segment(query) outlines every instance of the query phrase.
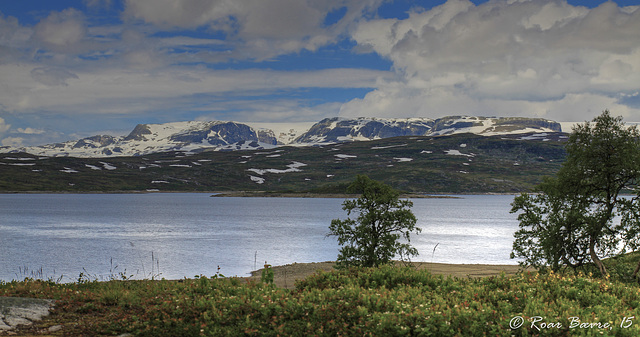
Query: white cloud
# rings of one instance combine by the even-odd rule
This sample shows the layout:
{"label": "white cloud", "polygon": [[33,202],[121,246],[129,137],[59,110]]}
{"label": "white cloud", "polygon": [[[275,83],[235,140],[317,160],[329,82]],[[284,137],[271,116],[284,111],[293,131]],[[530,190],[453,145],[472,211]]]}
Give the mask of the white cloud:
{"label": "white cloud", "polygon": [[68,136],[57,132],[52,132],[40,129],[30,127],[20,128],[22,127],[14,128],[10,128],[12,125],[5,124],[1,117],[0,120],[0,135],[3,135],[7,137],[0,137],[0,144],[3,146],[19,147],[31,145],[37,145],[70,140]]}
{"label": "white cloud", "polygon": [[60,12],[52,12],[50,15],[35,26],[35,38],[39,41],[43,43],[48,47],[58,52],[72,52],[76,49],[72,48],[86,37],[86,25],[83,12],[73,9],[68,9]]}
{"label": "white cloud", "polygon": [[21,26],[16,18],[12,17],[4,17],[0,10],[0,63],[5,62],[13,62],[21,60],[22,56],[21,50],[26,49],[32,34],[32,30]]}
{"label": "white cloud", "polygon": [[640,120],[640,111],[618,103],[617,99],[626,93],[635,92],[640,81],[640,12],[637,8],[618,8],[615,3],[607,2],[596,8],[574,7],[563,1],[491,1],[478,6],[463,0],[452,0],[428,11],[415,11],[405,20],[372,20],[361,23],[352,35],[361,48],[372,50],[391,61],[402,80],[394,82],[385,82],[363,99],[350,102],[343,107],[341,113],[347,115],[360,115],[369,112],[380,115],[413,115],[417,113],[435,117],[447,114],[530,115],[562,120],[569,118],[587,119],[605,109]]}
{"label": "white cloud", "polygon": [[[382,0],[325,0],[321,1],[309,0],[214,0],[126,0],[124,17],[149,23],[161,29],[191,29],[205,26],[214,31],[223,31],[229,40],[236,41],[234,57],[262,60],[304,49],[313,51],[322,46],[335,42],[337,38],[348,31],[354,23],[361,19],[363,13],[368,13],[379,6]],[[347,8],[346,13],[338,22],[328,27],[324,27],[324,21],[329,13],[340,8]]]}
{"label": "white cloud", "polygon": [[11,126],[11,125],[6,123],[4,119],[0,117],[0,133],[3,133],[9,130]]}
{"label": "white cloud", "polygon": [[30,113],[36,112],[59,113],[67,115],[80,114],[120,114],[146,112],[174,107],[178,110],[183,110],[212,103],[208,96],[232,96],[238,93],[250,96],[266,95],[276,91],[301,88],[372,88],[378,80],[390,76],[388,72],[363,69],[332,69],[312,71],[279,71],[252,69],[244,70],[213,70],[198,66],[175,66],[151,71],[112,67],[79,71],[73,74],[60,69],[45,72],[38,67],[33,68],[33,64],[0,64],[0,78],[11,79],[11,85],[0,91],[0,100],[7,111]]}
{"label": "white cloud", "polygon": [[1,144],[4,146],[16,147],[20,147],[24,145],[23,144],[24,139],[19,137],[9,137],[2,139]]}
{"label": "white cloud", "polygon": [[125,16],[130,18],[139,19],[152,24],[165,27],[195,28],[206,24],[210,24],[218,20],[224,19],[232,13],[234,5],[232,1],[221,0],[140,0],[125,0]]}
{"label": "white cloud", "polygon": [[43,134],[47,131],[44,130],[31,128],[32,127],[29,127],[25,128],[19,128],[15,130],[19,133],[35,135]]}
{"label": "white cloud", "polygon": [[547,30],[552,28],[555,26],[560,26],[570,22],[570,20],[582,17],[587,14],[588,10],[583,7],[574,7],[564,2],[553,1],[555,2],[548,2],[541,7],[537,13],[522,19],[522,25],[527,29],[534,29],[538,28],[542,30]]}
{"label": "white cloud", "polygon": [[[568,5],[565,0],[489,1],[479,6],[465,0],[451,0],[430,10],[413,9],[406,20],[376,18],[372,13],[385,0],[125,0],[120,22],[95,21],[95,13],[113,8],[113,0],[82,0],[89,9],[86,15],[75,8],[46,14],[38,24],[31,26],[0,14],[0,110],[11,115],[13,142],[31,143],[42,140],[67,137],[73,132],[85,131],[86,120],[101,115],[120,124],[96,126],[104,128],[126,128],[131,120],[171,121],[188,118],[220,118],[244,121],[316,120],[329,115],[397,117],[459,115],[534,116],[566,121],[587,120],[605,109],[640,122],[640,105],[637,97],[640,68],[640,7],[618,8],[612,1],[593,9]],[[346,37],[358,43],[355,50],[374,52],[393,62],[392,72],[363,69],[337,69],[285,71],[258,69],[269,65],[250,61],[276,60],[277,55],[292,55],[305,49],[312,52],[329,45],[323,52],[337,50]],[[367,95],[344,104],[323,97],[315,101],[301,91],[316,88],[376,88]],[[59,126],[80,116],[84,124],[66,128]],[[218,70],[236,61],[243,70]],[[336,11],[345,14],[326,24],[327,16]],[[44,124],[44,120],[58,121],[54,128]],[[2,119],[0,130],[9,131],[9,126]]]}
{"label": "white cloud", "polygon": [[[168,113],[172,108],[178,113],[219,111],[220,101],[234,101],[234,110],[244,117],[259,116],[255,104],[264,96],[304,88],[372,88],[379,79],[393,76],[388,72],[364,69],[341,69],[286,71],[252,69],[240,70],[214,70],[209,65],[234,59],[263,60],[304,49],[313,50],[343,37],[364,14],[374,9],[383,0],[332,0],[320,1],[268,0],[260,1],[138,0],[125,2],[124,23],[102,26],[93,22],[93,18],[75,9],[50,12],[35,26],[21,26],[15,18],[0,16],[0,76],[3,80],[0,96],[3,111],[15,113],[22,122],[19,127],[37,129],[42,126],[25,123],[29,115],[36,116],[56,114],[60,116],[112,114],[123,116],[130,114]],[[295,97],[278,99],[270,116],[263,114],[262,120],[278,120],[273,116],[308,116],[337,111],[337,104],[312,103]],[[224,31],[227,38],[221,39],[175,36],[172,31],[188,30],[194,27]],[[328,13],[341,8],[345,9],[344,15],[336,22],[325,27],[324,21]],[[103,0],[82,0],[92,10],[111,6],[111,2]],[[237,95],[255,97],[247,100],[229,98]],[[305,112],[295,115],[296,107]]]}
{"label": "white cloud", "polygon": [[[249,102],[234,99],[223,102],[218,102],[208,108],[206,113],[197,118],[197,120],[231,120],[241,122],[254,122],[258,121],[267,123],[272,122],[307,122],[311,121],[316,122],[324,118],[336,116],[340,110],[341,103],[328,103],[310,106],[303,100],[288,99],[274,100],[253,100]],[[227,111],[239,111],[230,116],[225,113]]]}

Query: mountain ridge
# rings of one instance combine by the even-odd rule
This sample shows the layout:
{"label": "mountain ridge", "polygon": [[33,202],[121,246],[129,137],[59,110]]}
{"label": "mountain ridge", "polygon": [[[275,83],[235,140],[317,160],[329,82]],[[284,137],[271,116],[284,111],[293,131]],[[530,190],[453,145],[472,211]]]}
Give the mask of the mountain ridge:
{"label": "mountain ridge", "polygon": [[309,126],[310,123],[292,124],[247,123],[228,121],[191,121],[156,124],[138,124],[127,136],[98,135],[66,142],[46,145],[16,148],[6,147],[0,149],[0,153],[17,153],[22,152],[40,156],[59,157],[103,158],[107,157],[138,156],[162,152],[177,151],[195,153],[206,151],[222,151],[271,149],[281,146],[316,146],[346,142],[375,140],[403,136],[433,136],[469,133],[487,136],[531,133],[562,132],[561,126],[557,122],[540,118],[503,117],[448,116],[435,119],[418,117],[410,118],[378,118],[370,117],[348,118],[340,117],[326,118]]}

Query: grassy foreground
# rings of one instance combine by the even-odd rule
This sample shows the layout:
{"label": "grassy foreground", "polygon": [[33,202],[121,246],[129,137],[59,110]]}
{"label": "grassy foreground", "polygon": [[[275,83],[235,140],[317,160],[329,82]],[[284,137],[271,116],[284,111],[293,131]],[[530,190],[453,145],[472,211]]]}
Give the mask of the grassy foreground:
{"label": "grassy foreground", "polygon": [[640,289],[637,285],[582,275],[541,274],[528,272],[508,276],[504,275],[480,278],[458,278],[433,274],[428,271],[405,267],[384,266],[379,268],[318,272],[297,283],[293,290],[240,278],[202,277],[175,281],[163,280],[88,282],[61,284],[49,281],[31,280],[0,283],[0,296],[18,296],[57,299],[56,308],[48,318],[23,333],[35,333],[53,325],[62,325],[64,329],[50,334],[57,336],[86,336],[131,334],[137,336],[455,336],[569,336],[640,336]]}

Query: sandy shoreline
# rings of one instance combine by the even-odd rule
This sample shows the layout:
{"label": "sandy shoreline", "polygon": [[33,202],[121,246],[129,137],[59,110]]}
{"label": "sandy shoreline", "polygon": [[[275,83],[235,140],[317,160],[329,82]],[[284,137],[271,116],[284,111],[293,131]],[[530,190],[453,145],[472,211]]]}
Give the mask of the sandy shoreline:
{"label": "sandy shoreline", "polygon": [[[422,262],[412,262],[411,265],[419,270],[425,269],[434,274],[449,275],[456,277],[485,277],[499,275],[502,271],[507,275],[512,275],[524,269],[517,265],[498,265],[476,264],[453,264]],[[325,262],[303,263],[297,263],[281,266],[273,266],[274,276],[274,282],[276,286],[290,289],[294,287],[296,280],[303,279],[319,270],[326,271],[334,270],[335,261],[327,261]],[[251,276],[246,279],[260,281],[262,269],[251,272]],[[525,269],[532,271],[534,269]],[[397,264],[402,264],[398,261]]]}

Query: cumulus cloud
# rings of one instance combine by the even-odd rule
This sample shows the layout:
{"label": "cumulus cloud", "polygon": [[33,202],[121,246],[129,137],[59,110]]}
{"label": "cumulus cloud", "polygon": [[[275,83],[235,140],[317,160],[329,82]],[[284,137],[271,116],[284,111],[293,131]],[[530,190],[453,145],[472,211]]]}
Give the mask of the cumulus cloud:
{"label": "cumulus cloud", "polygon": [[[229,39],[238,41],[235,56],[256,59],[263,59],[304,49],[313,50],[335,41],[365,14],[378,7],[382,0],[327,0],[321,1],[277,0],[127,0],[123,17],[135,20],[140,20],[163,29],[173,29],[207,27],[214,31],[223,31]],[[327,27],[324,22],[328,14],[344,8],[346,13],[336,22]]]}
{"label": "cumulus cloud", "polygon": [[0,138],[0,145],[4,146],[17,147],[23,146],[27,143],[42,144],[42,141],[47,141],[51,139],[45,130],[28,127],[24,128],[16,128],[9,124],[2,118],[0,116],[0,136],[5,136]]}
{"label": "cumulus cloud", "polygon": [[403,77],[401,81],[384,83],[362,100],[355,100],[344,106],[341,113],[347,115],[358,115],[365,111],[375,111],[380,115],[399,114],[413,115],[416,110],[431,116],[472,113],[490,115],[532,115],[561,120],[569,118],[591,119],[583,104],[570,105],[570,103],[594,104],[595,113],[607,108],[621,114],[629,114],[640,120],[640,111],[618,104],[621,95],[637,91],[640,74],[640,11],[636,8],[620,8],[611,1],[593,9],[572,6],[560,0],[532,1],[492,1],[476,6],[465,0],[451,0],[428,11],[415,11],[405,20],[392,19],[363,21],[352,34],[361,49],[371,50],[392,61],[396,72]]}
{"label": "cumulus cloud", "polygon": [[16,33],[20,28],[20,26],[17,19],[13,17],[5,17],[0,11],[0,44],[5,46],[9,44],[13,40]]}
{"label": "cumulus cloud", "polygon": [[86,24],[84,14],[77,10],[71,8],[60,12],[53,12],[46,18],[38,23],[35,27],[34,38],[46,46],[58,52],[73,52],[75,46],[85,38],[86,34]]}
{"label": "cumulus cloud", "polygon": [[43,134],[47,131],[40,129],[36,129],[29,127],[25,127],[27,128],[18,128],[15,130],[19,133],[25,134],[38,135]]}
{"label": "cumulus cloud", "polygon": [[32,34],[32,30],[21,26],[15,17],[5,17],[0,11],[0,63],[20,60],[22,56],[21,50],[26,49]]}
{"label": "cumulus cloud", "polygon": [[[2,119],[0,129],[16,138],[5,142],[35,143],[72,134],[68,121],[85,118],[73,128],[85,128],[89,119],[104,115],[123,124],[148,120],[169,121],[201,117],[251,121],[316,120],[330,115],[395,117],[465,115],[544,117],[561,121],[580,121],[592,118],[606,108],[633,121],[640,121],[640,8],[632,7],[621,8],[609,1],[594,9],[570,5],[564,0],[527,0],[489,1],[477,6],[467,0],[451,0],[429,10],[413,8],[406,19],[381,19],[374,12],[384,0],[126,0],[119,20],[111,21],[70,9],[45,14],[37,25],[22,24],[15,18],[0,15],[0,110],[11,114],[12,131]],[[287,54],[297,62],[296,53],[325,57],[331,52],[340,57],[347,53],[344,48],[355,43],[354,52],[374,52],[392,63],[391,71],[349,68],[301,70],[305,60],[296,65],[298,70],[268,70],[271,63],[251,61],[274,61],[274,69],[289,67],[276,57]],[[304,91],[319,88],[374,88],[366,96],[343,103],[347,99],[327,98],[326,91],[305,95]],[[114,9],[114,0],[82,0],[91,14]],[[42,129],[66,130],[59,134],[37,133]],[[57,120],[55,128],[42,123]],[[353,90],[361,96],[366,90]]]}
{"label": "cumulus cloud", "polygon": [[[77,115],[148,113],[152,111],[215,111],[220,96],[238,95],[253,97],[267,96],[276,92],[304,88],[371,88],[377,80],[391,76],[388,72],[363,69],[332,69],[313,71],[277,71],[253,69],[239,70],[215,70],[210,65],[235,59],[263,60],[304,49],[313,50],[342,38],[367,13],[376,8],[382,0],[326,0],[321,1],[273,0],[208,1],[194,0],[139,0],[124,2],[123,24],[101,26],[75,8],[51,12],[34,26],[22,25],[14,18],[0,16],[0,48],[5,47],[15,53],[12,62],[0,62],[0,78],[6,79],[0,97],[4,110],[14,113]],[[181,36],[180,32],[195,28],[209,32],[222,31],[225,38]],[[108,7],[112,2],[103,0],[82,0],[88,8]],[[326,109],[311,110],[300,101],[285,99],[279,102],[298,103],[309,115]],[[295,108],[278,103],[286,113],[273,112],[274,116],[291,115]],[[244,107],[251,113],[259,109],[245,101]],[[335,11],[340,13],[327,22],[327,16]],[[233,111],[241,111],[239,99]],[[331,111],[337,111],[337,105],[332,105]],[[0,57],[9,55],[2,50]]]}
{"label": "cumulus cloud", "polygon": [[0,133],[3,133],[10,129],[11,125],[6,123],[4,119],[0,117]]}
{"label": "cumulus cloud", "polygon": [[15,147],[19,147],[23,146],[24,139],[20,137],[9,137],[2,139],[2,141],[0,143],[4,146]]}

